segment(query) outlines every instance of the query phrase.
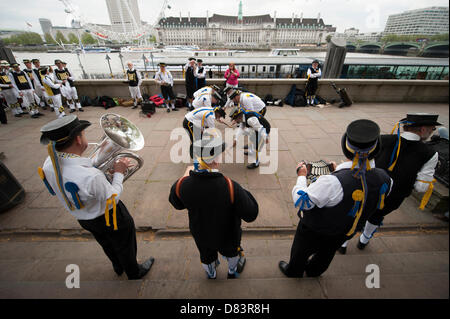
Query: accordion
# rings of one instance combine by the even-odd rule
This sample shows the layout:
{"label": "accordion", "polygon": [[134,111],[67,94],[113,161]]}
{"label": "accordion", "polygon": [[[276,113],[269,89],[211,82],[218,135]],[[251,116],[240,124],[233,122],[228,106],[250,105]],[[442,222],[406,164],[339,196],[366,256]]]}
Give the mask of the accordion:
{"label": "accordion", "polygon": [[323,160],[318,160],[320,161],[315,161],[311,162],[303,161],[306,165],[307,171],[306,180],[307,178],[307,184],[308,186],[312,183],[316,181],[319,176],[323,175],[327,175],[333,172],[334,168],[332,164],[328,163]]}

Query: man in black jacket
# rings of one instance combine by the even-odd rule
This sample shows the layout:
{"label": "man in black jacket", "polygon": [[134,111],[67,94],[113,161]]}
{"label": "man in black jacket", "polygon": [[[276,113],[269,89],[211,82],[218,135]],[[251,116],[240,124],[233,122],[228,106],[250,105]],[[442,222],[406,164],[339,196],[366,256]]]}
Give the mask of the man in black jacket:
{"label": "man in black jacket", "polygon": [[307,186],[306,176],[307,170],[304,163],[300,163],[297,167],[297,183],[292,190],[292,194],[295,207],[299,207],[298,215],[300,219],[291,250],[289,264],[284,261],[279,261],[279,267],[282,273],[288,277],[303,277],[304,273],[310,277],[316,277],[325,272],[333,259],[337,249],[348,239],[352,237],[356,231],[378,207],[383,206],[384,198],[388,195],[392,185],[392,180],[384,170],[375,167],[373,159],[380,149],[380,130],[377,124],[373,121],[361,119],[350,123],[341,140],[341,144],[344,155],[350,160],[337,166],[332,174],[320,176],[316,181]]}
{"label": "man in black jacket", "polygon": [[241,247],[241,219],[247,222],[251,222],[255,220],[258,214],[258,205],[251,193],[242,188],[238,183],[226,177],[220,173],[217,158],[225,149],[225,145],[219,137],[208,140],[204,138],[194,143],[194,152],[198,162],[195,169],[188,168],[185,175],[172,185],[169,200],[177,210],[188,209],[190,231],[198,248],[202,265],[206,272],[209,279],[216,279],[216,268],[219,264],[218,252],[228,260],[228,279],[237,278],[244,268],[245,262]]}
{"label": "man in black jacket", "polygon": [[[441,124],[437,122],[439,115],[422,113],[409,114],[397,124],[393,131],[398,127],[397,134],[382,135],[381,138],[382,149],[375,159],[375,163],[377,168],[385,169],[393,180],[394,184],[391,194],[386,200],[383,208],[376,210],[368,220],[360,237],[357,247],[362,250],[367,245],[379,226],[381,226],[385,216],[399,208],[402,203],[411,193],[414,188],[418,192],[430,192],[436,165],[438,161],[438,153],[423,142],[431,136],[436,126]],[[347,241],[339,250],[342,254],[346,253]],[[426,197],[424,197],[425,201],[421,204],[421,210],[426,206]],[[403,125],[404,132],[400,135],[400,125]]]}

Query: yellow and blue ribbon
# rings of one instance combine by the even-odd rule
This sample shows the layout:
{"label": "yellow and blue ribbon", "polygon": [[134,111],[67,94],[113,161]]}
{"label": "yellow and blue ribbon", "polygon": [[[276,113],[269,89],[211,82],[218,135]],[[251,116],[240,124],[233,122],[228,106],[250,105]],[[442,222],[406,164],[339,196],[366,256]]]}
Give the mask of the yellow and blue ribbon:
{"label": "yellow and blue ribbon", "polygon": [[118,230],[117,223],[116,204],[115,197],[118,195],[116,194],[112,194],[112,195],[108,200],[107,198],[105,209],[105,216],[106,224],[109,228],[110,226],[109,206],[112,204],[113,212],[113,222],[114,230]]}
{"label": "yellow and blue ribbon", "polygon": [[61,194],[67,205],[70,210],[74,210],[73,204],[69,201],[65,192],[62,187],[63,183],[63,181],[61,171],[58,160],[55,147],[56,142],[54,141],[49,143],[47,147],[49,156],[52,162],[53,167],[54,169],[56,181]]}
{"label": "yellow and blue ribbon", "polygon": [[295,203],[295,207],[296,207],[300,206],[299,210],[303,210],[306,204],[307,209],[311,207],[310,201],[311,202],[307,193],[301,190],[300,190],[296,193],[300,196]]}
{"label": "yellow and blue ribbon", "polygon": [[[391,134],[394,134],[394,132],[397,128],[397,136],[398,138],[395,146],[391,155],[389,164],[388,165],[388,171],[393,171],[394,168],[397,162],[400,150],[401,142],[400,129],[400,125],[403,124],[413,124],[413,122],[407,121],[399,121],[394,127],[391,132]],[[395,159],[394,161],[394,157],[395,155]]]}

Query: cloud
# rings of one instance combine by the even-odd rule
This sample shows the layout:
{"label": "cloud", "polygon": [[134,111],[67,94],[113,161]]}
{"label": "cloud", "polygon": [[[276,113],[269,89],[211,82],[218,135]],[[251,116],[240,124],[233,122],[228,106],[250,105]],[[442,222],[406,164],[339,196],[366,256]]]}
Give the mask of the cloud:
{"label": "cloud", "polygon": [[[448,6],[448,2],[443,0],[379,0],[370,2],[363,0],[283,0],[279,1],[267,0],[243,0],[243,15],[257,15],[268,14],[272,16],[277,10],[277,17],[291,17],[293,13],[299,16],[303,12],[304,18],[316,18],[319,12],[326,23],[336,26],[339,32],[343,32],[346,28],[353,27],[360,28],[360,32],[383,31],[388,15],[409,10],[433,6]],[[25,21],[31,22],[33,31],[41,33],[38,18],[49,18],[54,25],[65,26],[66,16],[63,3],[57,0],[20,0],[20,6],[11,7],[9,0],[0,0],[0,29],[26,29]],[[206,16],[207,10],[210,16],[214,13],[228,15],[237,15],[239,0],[220,1],[202,0],[168,0],[172,9],[166,9],[166,16],[179,16],[181,10],[184,17],[190,12],[191,16]],[[83,15],[88,22],[110,24],[105,0],[72,0],[73,4],[81,9]],[[164,0],[138,0],[142,20],[152,24],[156,21]]]}

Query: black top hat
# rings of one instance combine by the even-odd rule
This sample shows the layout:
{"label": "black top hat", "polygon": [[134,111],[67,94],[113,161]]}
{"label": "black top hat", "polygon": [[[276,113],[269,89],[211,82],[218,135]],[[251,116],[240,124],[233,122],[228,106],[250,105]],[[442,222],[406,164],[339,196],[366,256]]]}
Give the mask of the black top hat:
{"label": "black top hat", "polygon": [[407,114],[407,117],[401,120],[401,122],[402,122],[406,121],[405,126],[415,127],[426,126],[436,126],[443,125],[437,121],[439,115],[426,113],[413,113],[411,114]]}
{"label": "black top hat", "polygon": [[55,65],[59,63],[63,63],[62,62],[60,59],[56,59],[55,61],[54,59],[54,63]]}
{"label": "black top hat", "polygon": [[220,101],[222,98],[220,94],[218,92],[214,91],[213,92],[211,95],[213,97],[218,101]]}
{"label": "black top hat", "polygon": [[31,61],[32,63],[39,62],[41,61],[38,59],[32,59]]}
{"label": "black top hat", "polygon": [[164,62],[160,62],[158,65],[158,66],[163,67],[167,66],[166,65]]}
{"label": "black top hat", "polygon": [[65,65],[67,64],[67,62],[61,61],[62,64]]}
{"label": "black top hat", "polygon": [[89,121],[79,120],[77,116],[73,115],[69,115],[52,121],[43,126],[40,131],[42,134],[40,139],[40,143],[46,145],[51,141],[56,142],[56,145],[62,145],[68,141],[79,132],[85,129],[92,124]]}
{"label": "black top hat", "polygon": [[371,160],[377,155],[381,148],[380,128],[376,123],[370,120],[363,119],[357,120],[350,123],[347,128],[346,131],[341,140],[341,145],[344,155],[349,159],[353,159],[357,152],[362,151],[369,153],[368,159]]}
{"label": "black top hat", "polygon": [[31,60],[27,59],[23,59],[23,63],[31,63]]}
{"label": "black top hat", "polygon": [[219,117],[221,117],[225,119],[226,115],[225,111],[222,108],[218,107],[216,108],[215,109],[215,113],[218,113],[219,115]]}
{"label": "black top hat", "polygon": [[211,85],[211,86],[216,92],[220,92],[220,87],[216,85]]}
{"label": "black top hat", "polygon": [[238,95],[240,95],[242,91],[238,90],[235,91],[231,94],[229,98],[232,99]]}
{"label": "black top hat", "polygon": [[196,61],[196,58],[192,57],[191,57],[187,60],[192,61],[192,60]]}
{"label": "black top hat", "polygon": [[202,63],[204,61],[201,59],[197,59],[197,60],[198,63]]}
{"label": "black top hat", "polygon": [[194,142],[193,146],[194,158],[198,158],[202,160],[206,163],[210,163],[222,153],[226,149],[226,144],[215,134],[209,132],[208,128],[203,134],[201,139]]}
{"label": "black top hat", "polygon": [[312,64],[315,63],[321,64],[320,63],[317,59],[316,59],[312,61]]}
{"label": "black top hat", "polygon": [[13,67],[17,67],[20,65],[17,63],[13,63],[9,66]]}

